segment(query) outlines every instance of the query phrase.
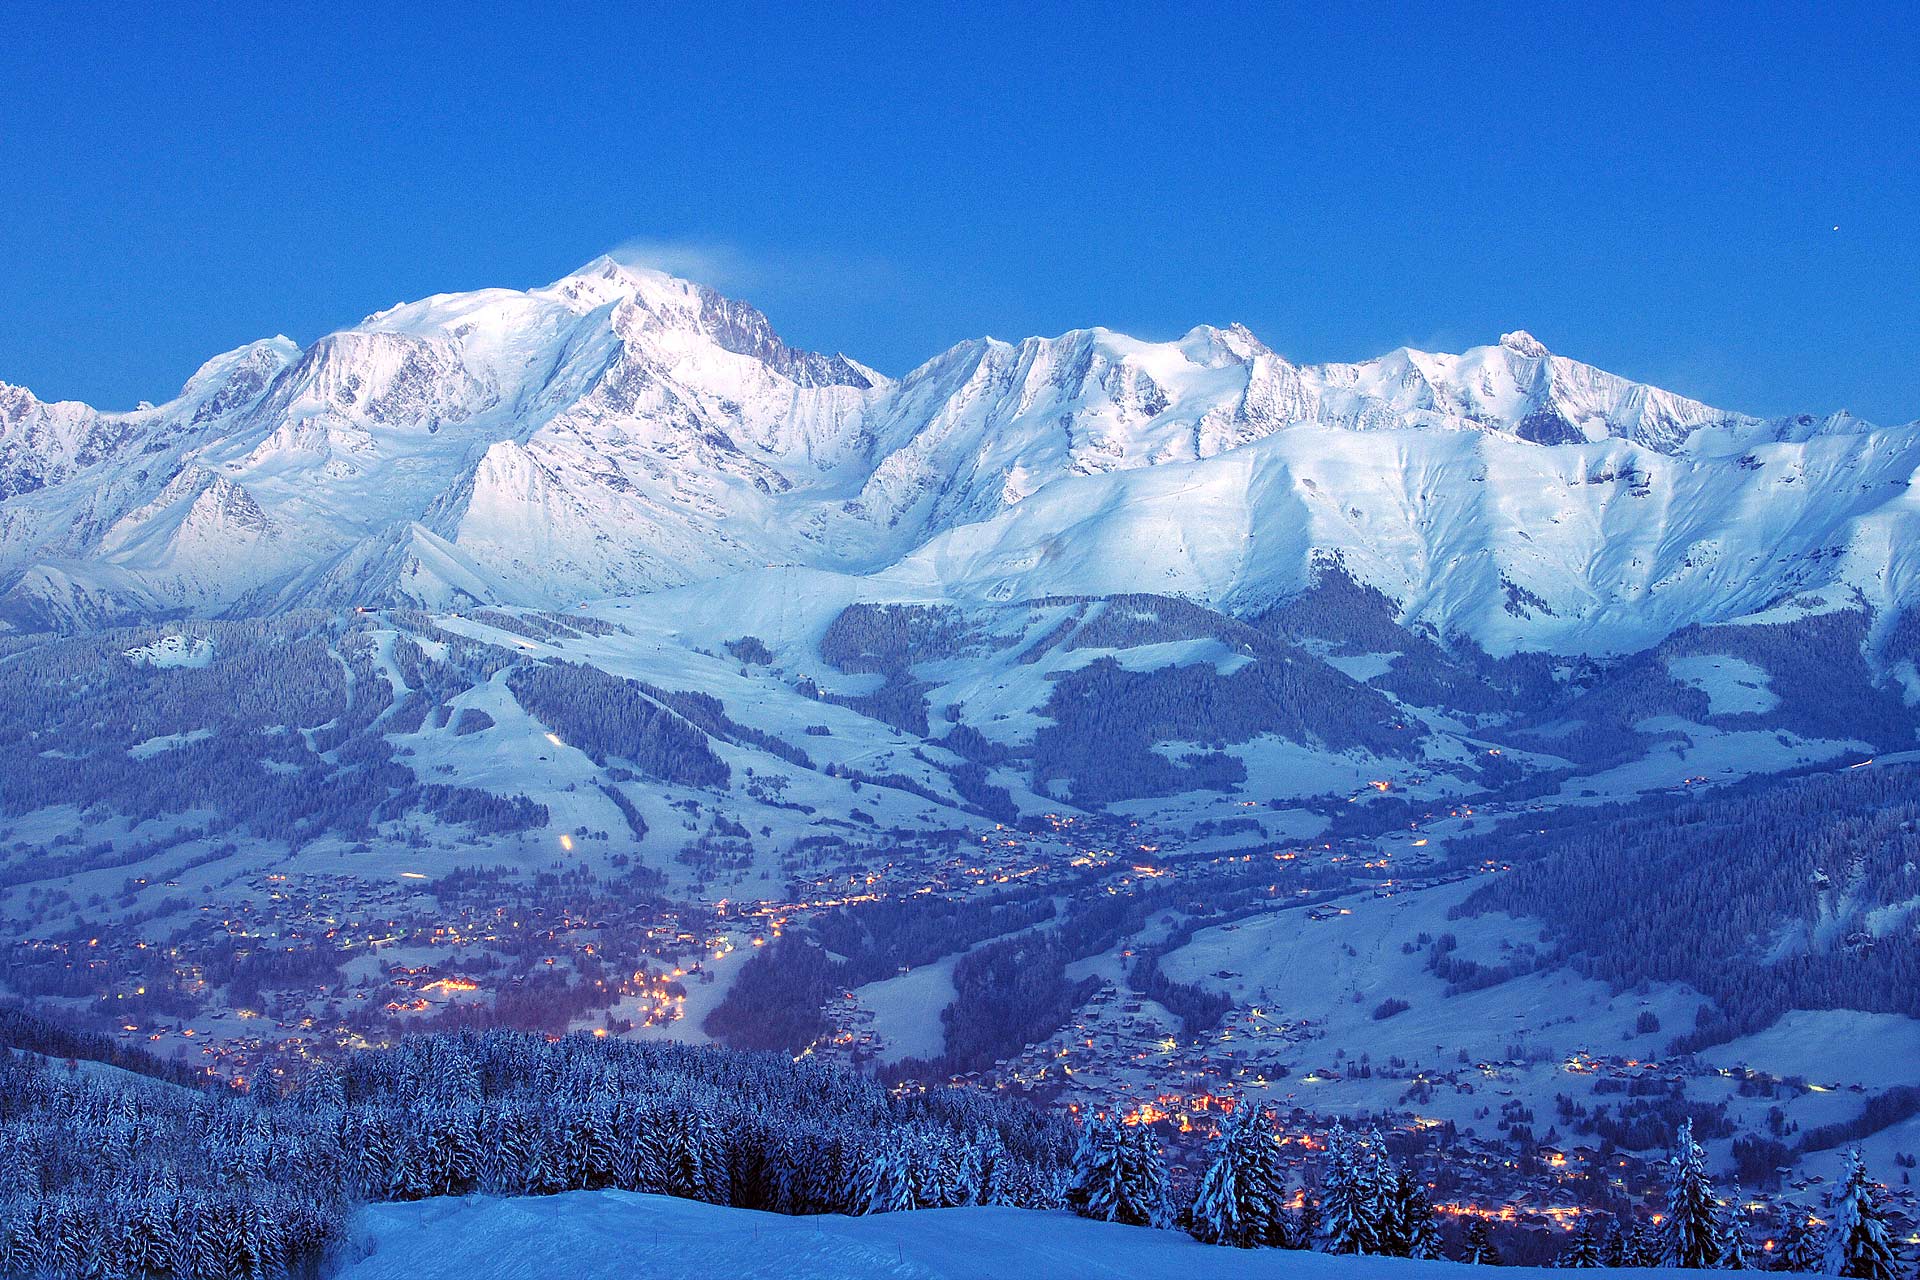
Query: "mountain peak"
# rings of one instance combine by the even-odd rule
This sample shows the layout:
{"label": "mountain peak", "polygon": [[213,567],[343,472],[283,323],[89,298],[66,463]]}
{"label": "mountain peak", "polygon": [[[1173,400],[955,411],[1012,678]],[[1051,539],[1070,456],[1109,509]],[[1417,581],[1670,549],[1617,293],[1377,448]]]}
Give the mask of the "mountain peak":
{"label": "mountain peak", "polygon": [[632,300],[648,310],[683,309],[699,311],[701,286],[652,268],[624,263],[604,253],[549,285],[535,294],[558,294],[575,304],[592,308],[623,300]]}
{"label": "mountain peak", "polygon": [[609,254],[601,254],[554,283],[555,287],[570,281],[601,281],[629,287],[651,282],[672,282],[684,285],[689,283],[657,269],[625,263]]}
{"label": "mountain peak", "polygon": [[1528,358],[1545,358],[1550,354],[1546,347],[1526,330],[1516,330],[1501,334],[1499,341],[1500,346]]}

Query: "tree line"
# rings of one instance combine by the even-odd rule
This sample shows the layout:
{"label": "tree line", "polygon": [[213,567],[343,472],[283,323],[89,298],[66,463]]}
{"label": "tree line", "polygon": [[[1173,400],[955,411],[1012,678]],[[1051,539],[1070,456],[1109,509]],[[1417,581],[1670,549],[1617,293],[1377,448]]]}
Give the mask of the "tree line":
{"label": "tree line", "polygon": [[[1316,1187],[1288,1192],[1278,1136],[1263,1107],[1243,1102],[1209,1146],[1207,1163],[1190,1202],[1176,1208],[1165,1154],[1151,1129],[1097,1116],[1087,1122],[1076,1147],[1066,1201],[1081,1216],[1138,1226],[1183,1229],[1204,1242],[1242,1248],[1314,1249],[1334,1254],[1435,1259],[1448,1257],[1425,1184],[1391,1158],[1379,1133],[1353,1134],[1337,1123],[1328,1136]],[[1593,1215],[1583,1216],[1554,1263],[1567,1268],[1656,1267],[1822,1273],[1859,1280],[1896,1280],[1901,1266],[1886,1209],[1857,1149],[1822,1213],[1798,1215],[1771,1260],[1755,1249],[1739,1189],[1723,1197],[1711,1183],[1704,1152],[1685,1123],[1666,1162],[1663,1212],[1643,1220],[1597,1226]],[[1502,1265],[1503,1259],[1484,1216],[1474,1215],[1452,1257],[1476,1265]]]}
{"label": "tree line", "polygon": [[95,1280],[230,1279],[317,1275],[337,1259],[355,1203],[476,1193],[518,1195],[613,1187],[788,1214],[851,1213],[982,1203],[1057,1206],[1071,1137],[1066,1125],[1022,1105],[970,1090],[889,1091],[856,1073],[810,1060],[685,1046],[489,1031],[417,1037],[313,1070],[292,1092],[192,1089],[98,1067],[58,1067],[37,1054],[9,1049],[0,1063],[0,1270],[10,1274]]}

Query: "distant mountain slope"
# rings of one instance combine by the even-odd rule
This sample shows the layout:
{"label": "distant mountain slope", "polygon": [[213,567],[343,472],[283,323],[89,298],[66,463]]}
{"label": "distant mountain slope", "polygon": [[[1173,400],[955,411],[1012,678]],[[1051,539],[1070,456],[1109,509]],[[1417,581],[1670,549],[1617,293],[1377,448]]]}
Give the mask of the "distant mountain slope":
{"label": "distant mountain slope", "polygon": [[309,605],[510,603],[547,608],[701,582],[773,564],[903,576],[928,590],[1001,599],[1057,593],[1179,592],[1238,612],[1260,608],[1307,585],[1317,557],[1331,555],[1413,621],[1502,652],[1519,647],[1608,652],[1647,646],[1677,628],[1778,608],[1869,607],[1889,619],[1913,597],[1910,481],[1920,461],[1920,429],[1879,430],[1844,415],[1767,421],[1727,412],[1554,355],[1524,331],[1456,356],[1401,350],[1360,364],[1294,365],[1238,325],[1151,344],[1095,327],[1045,339],[963,342],[894,382],[853,360],[790,348],[757,310],[700,286],[602,259],[545,287],[441,295],[381,311],[304,349],[278,337],[211,359],[169,404],[113,414],[0,386],[0,623],[64,630],[176,614],[231,616]]}

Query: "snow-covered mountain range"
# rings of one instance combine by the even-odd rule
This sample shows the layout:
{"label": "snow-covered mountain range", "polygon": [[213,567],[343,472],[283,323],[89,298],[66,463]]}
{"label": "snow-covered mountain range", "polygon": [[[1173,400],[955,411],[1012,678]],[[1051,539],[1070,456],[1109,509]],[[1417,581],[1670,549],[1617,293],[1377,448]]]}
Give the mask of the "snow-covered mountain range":
{"label": "snow-covered mountain range", "polygon": [[908,597],[997,600],[1137,591],[1184,595],[1239,613],[1297,592],[1329,555],[1394,602],[1406,619],[1502,652],[1520,647],[1616,652],[1646,647],[1679,627],[1793,607],[1863,605],[1888,618],[1915,595],[1912,480],[1920,463],[1920,424],[1884,430],[1845,415],[1766,420],[1730,413],[1557,356],[1524,331],[1456,356],[1401,350],[1359,364],[1295,365],[1237,325],[1154,344],[1097,328],[1019,342],[966,341],[894,381],[851,359],[789,348],[759,312],[709,289],[603,258],[543,288],[442,295],[387,309],[309,346],[273,337],[208,360],[170,403],[114,414],[0,385],[0,616],[19,629],[74,628],[155,615],[245,615],[298,605],[409,601],[440,609],[478,602],[558,607],[792,564],[882,578]]}
{"label": "snow-covered mountain range", "polygon": [[[1553,355],[1523,331],[1455,356],[1401,350],[1361,364],[1295,365],[1237,326],[1152,344],[1104,330],[962,344],[895,380],[850,359],[792,349],[756,310],[697,285],[601,260],[544,288],[438,296],[378,313],[305,349],[275,337],[210,360],[169,404],[110,414],[0,386],[0,923],[80,938],[117,919],[171,940],[236,910],[274,928],[314,903],[288,877],[423,891],[486,867],[496,910],[551,879],[684,904],[775,903],[797,936],[847,903],[875,906],[860,928],[914,945],[793,1004],[874,1036],[855,1049],[1038,1080],[1073,1044],[1077,1101],[1161,1091],[1160,1071],[1220,1070],[1214,1024],[1285,1004],[1290,1059],[1401,1065],[1312,1077],[1315,1107],[1379,1115],[1457,1064],[1505,1060],[1517,1105],[1553,1107],[1572,1055],[1725,1049],[1729,1063],[1877,1089],[1905,1081],[1920,921],[1920,587],[1915,560],[1920,423],[1882,429],[1845,415],[1767,420],[1726,412]],[[966,959],[1040,927],[1061,939],[1041,1011],[1005,1013]],[[1848,1097],[1829,1084],[1781,1102],[1810,1132],[1848,1120]],[[894,908],[937,894],[957,911],[937,956]],[[750,960],[692,988],[696,1034]],[[1446,1117],[1468,1128],[1485,1108],[1478,1069]],[[1759,1132],[1775,1094],[1740,1091],[1740,1132]],[[252,1023],[201,1021],[195,1033],[254,1039]],[[1844,1070],[1803,1047],[1857,1041]],[[245,1006],[229,989],[204,997],[213,1019]],[[1717,1066],[1690,1099],[1728,1100]],[[1175,1036],[1206,1048],[1173,1067]]]}

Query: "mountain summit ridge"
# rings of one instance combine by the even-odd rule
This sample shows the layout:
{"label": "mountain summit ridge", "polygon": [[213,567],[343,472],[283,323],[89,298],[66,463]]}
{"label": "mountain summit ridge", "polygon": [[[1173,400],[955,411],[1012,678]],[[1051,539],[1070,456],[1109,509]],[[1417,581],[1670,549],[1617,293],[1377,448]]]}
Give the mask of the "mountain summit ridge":
{"label": "mountain summit ridge", "polygon": [[[1893,549],[1820,578],[1893,601],[1907,590],[1898,539],[1848,523],[1905,520],[1893,488],[1913,473],[1914,427],[1883,431],[1843,414],[1771,420],[1732,413],[1556,355],[1523,328],[1456,355],[1402,349],[1356,364],[1296,365],[1241,326],[1197,326],[1172,342],[1146,342],[1097,326],[1014,342],[969,339],[893,380],[850,358],[793,348],[758,309],[699,284],[602,256],[543,287],[440,294],[387,308],[302,347],[279,336],[210,358],[167,404],[114,414],[0,385],[0,615],[16,627],[80,628],[115,619],[386,599],[440,607],[478,600],[551,604],[686,585],[780,563],[866,574],[937,570],[941,591],[1044,594],[1088,577],[1125,589],[1173,590],[1243,604],[1298,588],[1317,553],[1337,555],[1409,613],[1491,643],[1589,643],[1567,619],[1594,617],[1655,589],[1693,590],[1666,570],[1694,544],[1641,546],[1644,522],[1595,497],[1596,476],[1635,476],[1619,492],[1638,501],[1700,485],[1695,501],[1731,514],[1757,508],[1759,486],[1790,486],[1801,555],[1859,541]],[[1757,547],[1746,590],[1714,590],[1671,612],[1701,622],[1808,587]],[[1171,465],[1195,497],[1167,523],[1142,522]],[[1461,566],[1514,626],[1449,589]],[[980,549],[1003,534],[1027,549],[1025,567]],[[1540,500],[1513,487],[1563,491],[1556,511],[1509,511]],[[1743,540],[1666,509],[1698,539]],[[1770,482],[1762,453],[1797,478]],[[1887,499],[1861,510],[1861,491]]]}

